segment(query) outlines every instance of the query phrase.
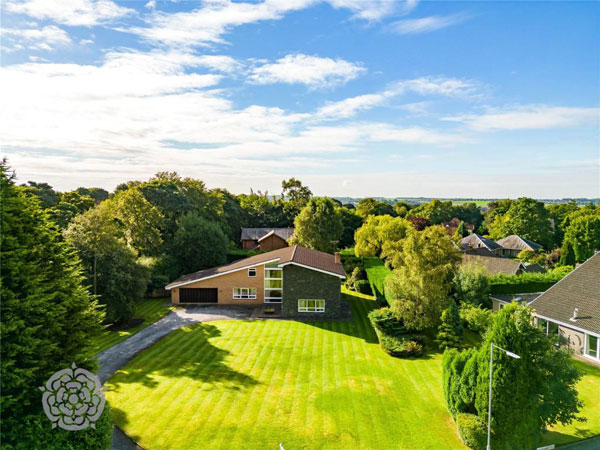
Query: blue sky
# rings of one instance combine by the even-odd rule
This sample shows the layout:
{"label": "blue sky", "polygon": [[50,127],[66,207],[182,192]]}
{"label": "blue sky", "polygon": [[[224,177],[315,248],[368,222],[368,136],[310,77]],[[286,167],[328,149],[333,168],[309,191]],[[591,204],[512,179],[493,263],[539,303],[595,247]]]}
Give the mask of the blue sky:
{"label": "blue sky", "polygon": [[83,185],[111,188],[126,180],[144,179],[164,169],[204,180],[209,187],[225,187],[238,194],[251,188],[279,192],[281,179],[295,176],[310,186],[315,194],[341,196],[536,197],[540,198],[600,196],[600,4],[596,2],[455,2],[316,0],[273,0],[264,2],[67,0],[60,2],[6,0],[2,5],[2,44],[0,142],[20,180],[46,181],[61,190]]}

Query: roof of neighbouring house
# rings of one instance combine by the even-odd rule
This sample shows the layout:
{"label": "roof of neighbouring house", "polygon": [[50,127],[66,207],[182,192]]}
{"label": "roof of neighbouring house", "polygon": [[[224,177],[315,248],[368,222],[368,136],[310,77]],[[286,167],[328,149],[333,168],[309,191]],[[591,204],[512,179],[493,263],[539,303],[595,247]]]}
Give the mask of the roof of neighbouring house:
{"label": "roof of neighbouring house", "polygon": [[497,255],[486,248],[484,247],[480,247],[478,248],[470,248],[464,249],[464,253],[468,255],[474,255],[492,257],[498,257]]}
{"label": "roof of neighbouring house", "polygon": [[513,301],[520,303],[526,303],[528,304],[534,300],[542,294],[540,291],[536,293],[531,293],[509,294],[491,294],[489,298],[504,302],[509,303]]}
{"label": "roof of neighbouring house", "polygon": [[290,264],[298,265],[310,269],[330,274],[344,279],[346,275],[342,263],[336,263],[334,255],[302,247],[297,245],[292,247],[287,247],[263,253],[243,259],[224,265],[215,267],[184,275],[175,280],[166,286],[166,290],[176,287],[205,279],[223,275],[232,272],[271,262],[277,262],[279,266]]}
{"label": "roof of neighbouring house", "polygon": [[269,234],[272,233],[276,235],[285,240],[287,240],[292,236],[294,232],[294,228],[281,228],[266,227],[262,228],[241,228],[241,240],[253,240],[257,241],[265,237]]}
{"label": "roof of neighbouring house", "polygon": [[461,245],[463,249],[470,248],[475,248],[476,245],[479,244],[483,245],[484,247],[491,251],[496,250],[502,248],[499,244],[492,240],[475,233],[474,233],[466,237],[461,240]]}
{"label": "roof of neighbouring house", "polygon": [[483,256],[467,254],[463,254],[463,264],[473,264],[480,265],[488,275],[495,275],[501,273],[508,275],[512,275],[516,274],[520,267],[522,270],[525,266],[520,261],[496,256]]}
{"label": "roof of neighbouring house", "polygon": [[498,240],[497,243],[504,248],[514,250],[529,250],[536,251],[543,248],[543,246],[537,243],[517,235],[511,235],[504,238]]}
{"label": "roof of neighbouring house", "polygon": [[546,273],[546,269],[544,267],[537,263],[532,263],[530,264],[525,264],[524,267],[524,271],[528,273]]}
{"label": "roof of neighbouring house", "polygon": [[[571,325],[600,335],[600,253],[596,253],[572,272],[551,287],[530,304],[535,310],[536,314],[552,320],[562,322],[567,326]],[[578,309],[577,320],[572,320],[576,307]]]}

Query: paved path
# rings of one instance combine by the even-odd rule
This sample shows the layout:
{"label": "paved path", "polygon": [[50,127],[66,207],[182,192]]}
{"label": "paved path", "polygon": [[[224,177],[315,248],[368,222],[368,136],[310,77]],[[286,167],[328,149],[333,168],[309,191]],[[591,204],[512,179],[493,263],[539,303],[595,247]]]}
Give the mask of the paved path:
{"label": "paved path", "polygon": [[[141,351],[153,345],[163,337],[175,330],[195,323],[219,320],[237,320],[249,318],[253,308],[235,307],[216,307],[190,306],[171,311],[168,315],[125,340],[97,355],[100,367],[97,373],[99,380],[103,384],[118,370],[123,367]],[[122,431],[115,427],[110,450],[125,450],[141,448],[127,437]]]}

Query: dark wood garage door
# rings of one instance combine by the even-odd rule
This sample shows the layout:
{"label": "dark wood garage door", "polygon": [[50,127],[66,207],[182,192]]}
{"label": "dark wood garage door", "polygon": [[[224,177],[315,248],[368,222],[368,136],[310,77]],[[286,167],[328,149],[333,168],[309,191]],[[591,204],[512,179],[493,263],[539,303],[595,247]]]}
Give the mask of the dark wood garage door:
{"label": "dark wood garage door", "polygon": [[180,288],[180,297],[179,299],[180,303],[218,303],[218,288]]}

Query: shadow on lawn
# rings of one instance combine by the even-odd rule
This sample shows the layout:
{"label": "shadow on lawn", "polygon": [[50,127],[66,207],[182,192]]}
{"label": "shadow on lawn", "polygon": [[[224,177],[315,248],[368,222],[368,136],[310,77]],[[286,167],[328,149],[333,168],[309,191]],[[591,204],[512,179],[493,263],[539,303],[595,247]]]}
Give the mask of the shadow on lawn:
{"label": "shadow on lawn", "polygon": [[[110,390],[118,392],[120,384],[140,383],[148,387],[154,387],[158,385],[157,376],[172,378],[179,378],[184,377],[210,384],[218,384],[232,390],[240,390],[258,383],[253,377],[237,371],[226,365],[224,360],[230,352],[213,345],[209,340],[220,336],[221,332],[216,326],[206,323],[203,323],[174,331],[152,347],[143,351],[134,361],[116,373],[110,380]],[[182,353],[177,357],[170,359],[176,353]],[[144,358],[142,363],[139,358]],[[154,353],[148,356],[148,352]]]}

